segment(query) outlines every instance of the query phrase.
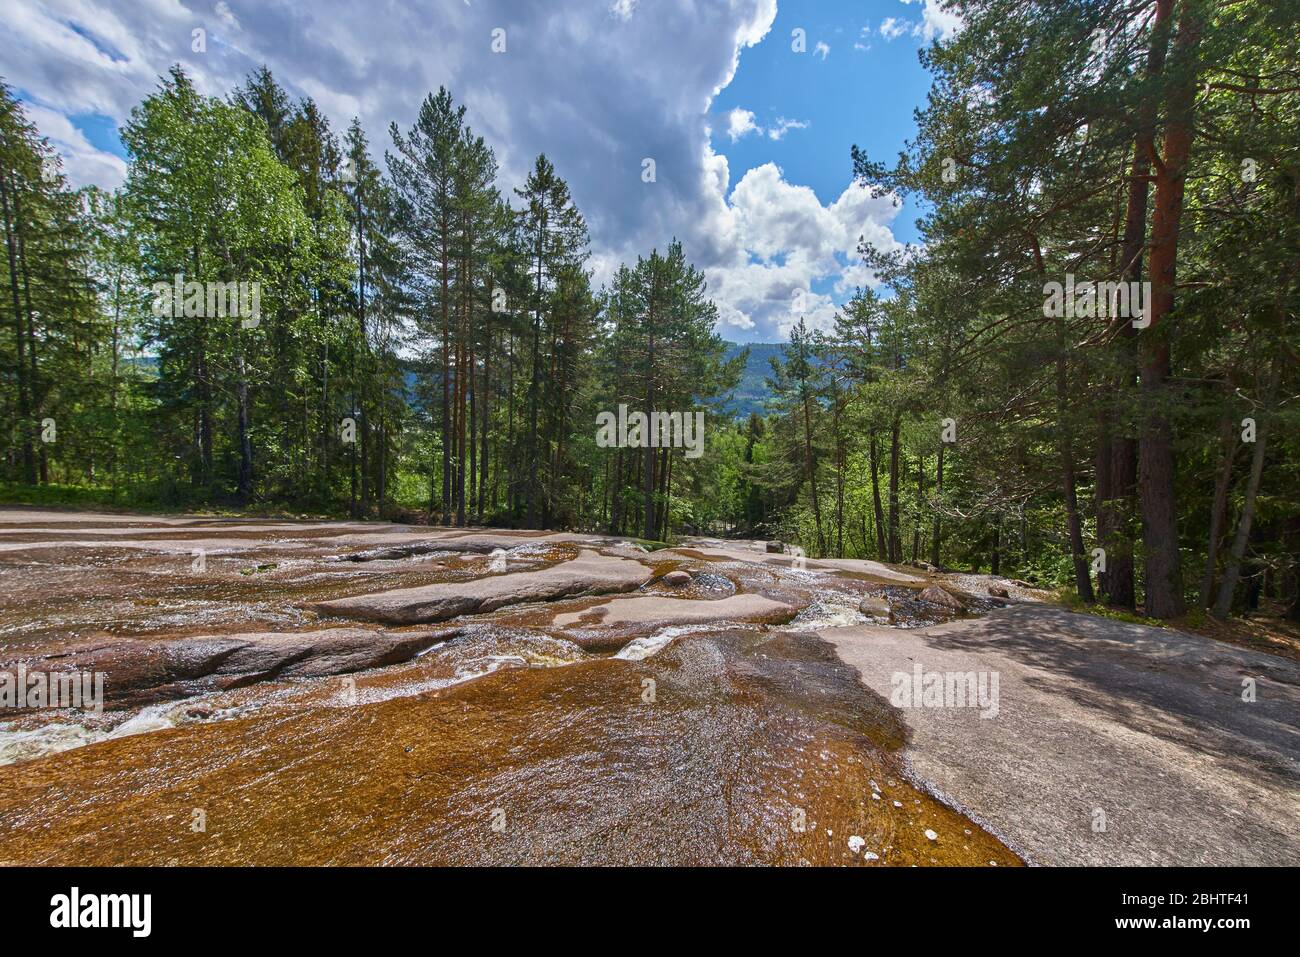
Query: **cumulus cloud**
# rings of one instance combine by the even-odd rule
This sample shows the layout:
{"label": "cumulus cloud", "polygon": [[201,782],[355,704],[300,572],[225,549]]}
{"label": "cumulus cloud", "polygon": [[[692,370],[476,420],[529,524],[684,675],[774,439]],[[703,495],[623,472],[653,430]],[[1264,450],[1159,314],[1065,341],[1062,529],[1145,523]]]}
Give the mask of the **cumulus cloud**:
{"label": "cumulus cloud", "polygon": [[[590,226],[595,281],[607,280],[618,265],[678,237],[708,278],[729,334],[768,339],[791,323],[792,289],[807,289],[810,320],[823,321],[833,308],[827,295],[811,296],[811,285],[840,289],[856,260],[856,238],[863,232],[889,244],[893,208],[863,203],[855,186],[825,207],[809,189],[787,182],[774,165],[748,171],[732,189],[726,159],[711,150],[709,116],[714,97],[731,82],[743,51],[768,35],[776,15],[776,0],[731,0],[715,3],[663,0],[650,15],[633,0],[572,0],[563,4],[399,4],[383,8],[334,0],[303,4],[285,0],[132,0],[7,0],[7,30],[0,39],[6,81],[28,98],[32,117],[58,147],[72,182],[117,186],[125,175],[121,158],[94,148],[78,128],[82,116],[104,116],[121,125],[172,64],[181,63],[202,92],[224,97],[264,62],[293,96],[311,96],[341,133],[354,114],[360,117],[377,155],[388,146],[388,122],[409,126],[424,94],[445,84],[468,109],[468,122],[496,149],[505,191],[522,182],[538,153],[545,152],[568,182]],[[752,112],[742,111],[738,128],[729,114],[724,131],[780,139],[804,121],[776,118],[764,129]],[[657,182],[641,182],[642,159],[656,160]],[[492,30],[506,30],[506,53],[492,53]],[[191,50],[192,30],[206,30],[207,52]],[[825,59],[830,47],[821,41],[813,52]]]}
{"label": "cumulus cloud", "polygon": [[767,134],[770,139],[776,141],[783,139],[785,135],[789,130],[796,129],[806,129],[810,124],[806,121],[788,119],[784,117],[778,117],[774,124],[767,129]]}
{"label": "cumulus cloud", "polygon": [[879,28],[881,36],[887,41],[891,41],[909,32],[913,29],[913,25],[906,20],[902,20],[892,17],[888,17],[883,20]]}
{"label": "cumulus cloud", "polygon": [[737,107],[724,113],[725,125],[724,132],[733,143],[751,134],[764,135],[772,141],[781,141],[790,130],[806,129],[810,125],[807,121],[778,117],[768,126],[759,125],[752,111]]}
{"label": "cumulus cloud", "polygon": [[238,18],[234,14],[229,5],[225,0],[220,0],[214,6],[214,12],[222,22],[227,26],[237,30],[241,28]]}
{"label": "cumulus cloud", "polygon": [[936,38],[945,41],[950,39],[960,32],[964,24],[958,12],[944,8],[944,0],[901,0],[907,4],[923,3],[922,18],[921,22],[912,28],[913,35],[923,38],[927,43]]}
{"label": "cumulus cloud", "polygon": [[755,122],[755,114],[751,111],[740,108],[734,108],[727,115],[727,134],[733,142],[751,133],[762,133],[761,129]]}
{"label": "cumulus cloud", "polygon": [[637,7],[639,0],[616,0],[611,5],[609,9],[611,14],[625,21],[630,19],[634,10]]}
{"label": "cumulus cloud", "polygon": [[817,286],[828,287],[841,297],[851,294],[855,285],[876,286],[876,278],[862,267],[856,250],[862,239],[886,251],[900,248],[889,227],[899,210],[891,196],[873,198],[867,188],[851,183],[834,202],[824,206],[810,187],[789,182],[776,164],[767,163],[747,171],[729,191],[727,159],[709,150],[704,160],[712,193],[704,226],[714,251],[713,262],[706,270],[710,291],[718,303],[723,335],[752,329],[767,338],[785,335],[802,316],[812,327],[830,328],[836,308],[834,297],[828,291],[814,291]]}
{"label": "cumulus cloud", "polygon": [[61,156],[63,173],[74,186],[93,182],[110,189],[120,186],[125,179],[127,168],[126,163],[117,155],[99,150],[90,143],[82,132],[62,113],[37,104],[25,104],[27,117],[49,141]]}

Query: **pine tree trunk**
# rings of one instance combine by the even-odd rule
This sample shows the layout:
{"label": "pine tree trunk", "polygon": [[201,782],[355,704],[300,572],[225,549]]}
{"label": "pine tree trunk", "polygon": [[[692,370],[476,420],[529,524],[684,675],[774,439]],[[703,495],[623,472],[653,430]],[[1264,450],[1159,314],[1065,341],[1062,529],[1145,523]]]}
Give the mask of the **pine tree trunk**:
{"label": "pine tree trunk", "polygon": [[241,351],[237,359],[237,399],[238,437],[240,452],[240,461],[238,477],[238,495],[241,503],[247,503],[252,493],[253,469],[252,450],[250,433],[248,385],[241,343],[239,347]]}
{"label": "pine tree trunk", "polygon": [[[941,515],[937,502],[934,510],[933,529],[930,558],[930,564],[937,568],[941,567]],[[944,443],[941,443],[938,450],[937,459],[935,493],[936,500],[941,496],[943,489],[943,477]]]}
{"label": "pine tree trunk", "polygon": [[1065,350],[1064,319],[1057,319],[1057,339],[1056,384],[1058,407],[1058,428],[1060,432],[1060,454],[1067,523],[1067,538],[1071,553],[1077,591],[1082,601],[1091,604],[1094,600],[1089,564],[1085,554],[1078,506],[1072,430],[1069,416],[1068,365]]}
{"label": "pine tree trunk", "polygon": [[805,443],[805,455],[807,474],[810,482],[812,506],[816,525],[816,538],[818,553],[818,557],[824,556],[826,550],[819,499],[816,470],[813,454],[812,443],[810,406],[811,398],[806,384],[803,390],[803,403]]}
{"label": "pine tree trunk", "polygon": [[895,563],[901,562],[901,547],[899,523],[899,465],[901,417],[896,415],[893,420],[891,428],[890,470],[889,481],[889,561]]}
{"label": "pine tree trunk", "polygon": [[11,209],[8,171],[0,171],[0,208],[3,212],[11,294],[13,300],[16,353],[17,383],[18,387],[21,445],[24,481],[29,485],[36,485],[37,477],[32,432],[34,427],[25,359],[25,341],[16,260],[16,232]]}
{"label": "pine tree trunk", "polygon": [[442,395],[441,424],[442,451],[441,522],[447,524],[451,501],[451,431],[450,356],[451,344],[448,242],[450,227],[444,217],[441,226],[441,301],[442,323],[442,372],[441,391]]}
{"label": "pine tree trunk", "polygon": [[1203,572],[1199,594],[1199,607],[1206,608],[1210,606],[1213,591],[1214,575],[1217,563],[1219,550],[1227,517],[1227,504],[1232,475],[1239,446],[1235,439],[1235,425],[1231,416],[1226,414],[1222,418],[1220,444],[1222,451],[1220,465],[1217,469],[1208,540],[1206,563]]}
{"label": "pine tree trunk", "polygon": [[991,564],[991,575],[998,576],[1001,572],[1001,534],[1002,516],[1001,512],[996,512],[992,533]]}
{"label": "pine tree trunk", "polygon": [[1225,571],[1213,610],[1215,617],[1225,619],[1229,616],[1235,591],[1238,583],[1253,521],[1258,491],[1264,467],[1273,400],[1277,387],[1280,369],[1276,359],[1272,361],[1268,384],[1265,389],[1265,399],[1257,429],[1255,445],[1241,514]]}
{"label": "pine tree trunk", "polygon": [[870,431],[869,442],[869,453],[875,529],[876,534],[878,559],[883,562],[889,560],[884,514],[879,479],[878,457],[878,431],[874,429]]}
{"label": "pine tree trunk", "polygon": [[1166,320],[1174,308],[1177,254],[1187,168],[1193,137],[1193,107],[1196,88],[1195,62],[1202,31],[1195,0],[1184,0],[1172,56],[1180,79],[1168,92],[1163,161],[1155,163],[1155,193],[1151,237],[1150,266],[1151,277],[1150,324],[1143,332],[1144,356],[1141,383],[1144,417],[1139,442],[1139,486],[1145,555],[1146,615],[1156,618],[1174,618],[1184,611],[1174,481],[1174,460],[1171,428],[1165,411],[1171,367],[1171,327]]}
{"label": "pine tree trunk", "polygon": [[[1114,397],[1104,397],[1097,463],[1097,538],[1107,554],[1106,570],[1098,577],[1102,593],[1109,607],[1132,610],[1136,607],[1133,548],[1137,490],[1138,445],[1125,412],[1134,401],[1137,384],[1136,330],[1130,319],[1120,317],[1112,323],[1113,349],[1121,369],[1115,379]],[[1138,134],[1135,138],[1121,249],[1120,276],[1128,283],[1142,281],[1151,156],[1154,152],[1156,102],[1150,97],[1140,109]],[[1152,80],[1162,72],[1168,43],[1168,29],[1173,0],[1157,0],[1145,75]]]}

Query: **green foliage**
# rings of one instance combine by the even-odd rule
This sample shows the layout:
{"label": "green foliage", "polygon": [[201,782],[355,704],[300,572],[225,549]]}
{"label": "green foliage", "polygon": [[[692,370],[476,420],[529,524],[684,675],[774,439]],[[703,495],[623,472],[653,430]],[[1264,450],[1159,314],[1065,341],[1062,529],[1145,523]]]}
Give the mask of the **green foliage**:
{"label": "green foliage", "polygon": [[[0,409],[6,422],[0,472],[6,500],[178,508],[291,508],[336,514],[597,530],[663,543],[684,532],[786,539],[814,556],[862,557],[991,571],[1062,589],[1062,601],[1091,606],[1093,549],[1108,551],[1099,596],[1129,621],[1142,601],[1166,615],[1186,602],[1224,614],[1270,591],[1300,608],[1296,306],[1300,295],[1300,120],[1295,23],[1274,4],[955,0],[964,30],[922,52],[935,80],[912,141],[892,166],[853,150],[855,176],[875,191],[920,201],[922,244],[897,251],[860,250],[882,287],[857,291],[827,330],[796,323],[787,345],[727,351],[705,281],[676,240],[618,269],[607,289],[592,288],[586,222],[561,174],[543,154],[513,191],[500,185],[497,158],[446,88],[429,95],[379,167],[357,120],[338,138],[311,99],[294,102],[263,67],[226,101],[200,95],[179,66],[134,111],[123,135],[131,164],[121,192],[72,191],[9,89],[0,87],[0,195],[6,257],[0,263]],[[1047,284],[1071,274],[1085,281],[1152,281],[1163,290],[1149,328],[1087,310],[1057,314],[1043,308]],[[704,456],[666,447],[607,448],[597,441],[596,417],[623,407],[638,413],[707,413]],[[177,276],[203,283],[254,282],[261,289],[259,321],[159,308],[153,287]],[[752,366],[766,350],[770,375],[760,388]],[[739,383],[745,418],[726,411]],[[1244,418],[1255,420],[1255,441],[1241,439]]]}

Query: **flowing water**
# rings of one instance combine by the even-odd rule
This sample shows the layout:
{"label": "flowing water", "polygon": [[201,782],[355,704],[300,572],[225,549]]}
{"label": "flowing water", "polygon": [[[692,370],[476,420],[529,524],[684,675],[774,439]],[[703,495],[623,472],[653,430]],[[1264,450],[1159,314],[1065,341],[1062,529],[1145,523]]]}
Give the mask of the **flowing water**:
{"label": "flowing water", "polygon": [[[795,568],[763,560],[762,552],[710,555],[712,544],[656,554],[595,537],[460,533],[364,524],[133,520],[97,515],[59,524],[58,513],[0,512],[0,670],[108,660],[108,704],[101,714],[41,709],[12,711],[0,735],[0,862],[77,864],[672,863],[683,864],[1016,864],[1017,858],[990,835],[911,781],[897,756],[907,731],[897,711],[865,687],[816,632],[884,620],[857,610],[865,595],[888,597],[897,628],[933,621],[934,609],[915,599],[919,585],[833,568]],[[692,609],[754,595],[786,608],[703,622],[675,622],[649,614],[605,624],[600,612],[620,594],[528,601],[442,622],[396,626],[321,618],[307,605],[340,596],[442,583],[457,587],[495,576],[527,577],[591,549],[645,563],[647,582],[629,594]],[[272,668],[248,674],[221,671],[231,657],[208,646],[266,632],[298,644]],[[357,635],[401,647],[389,664],[355,667]],[[159,675],[197,647],[203,667]],[[670,587],[661,576],[680,569],[693,575],[686,586]],[[313,638],[324,628],[349,630],[348,643]],[[581,628],[556,626],[557,617],[593,613]]]}

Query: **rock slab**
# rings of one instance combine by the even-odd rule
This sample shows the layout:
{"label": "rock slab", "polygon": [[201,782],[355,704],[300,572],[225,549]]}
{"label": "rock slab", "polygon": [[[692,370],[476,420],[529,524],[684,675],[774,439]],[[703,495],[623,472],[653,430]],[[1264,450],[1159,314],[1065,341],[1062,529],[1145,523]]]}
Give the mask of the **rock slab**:
{"label": "rock slab", "polygon": [[540,569],[495,575],[463,582],[442,583],[372,593],[310,604],[309,608],[321,614],[395,625],[439,622],[461,615],[490,612],[509,605],[591,595],[632,591],[648,582],[653,576],[651,569],[638,561],[601,555],[585,548],[573,559]]}

